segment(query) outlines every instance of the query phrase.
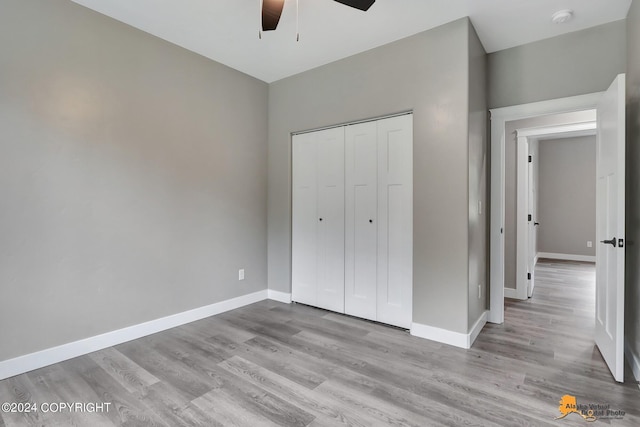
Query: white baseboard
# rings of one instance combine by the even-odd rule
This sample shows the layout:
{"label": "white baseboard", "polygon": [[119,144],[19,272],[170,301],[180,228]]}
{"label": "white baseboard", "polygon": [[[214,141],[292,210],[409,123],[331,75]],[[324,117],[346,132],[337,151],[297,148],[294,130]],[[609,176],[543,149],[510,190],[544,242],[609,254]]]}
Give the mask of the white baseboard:
{"label": "white baseboard", "polygon": [[36,352],[0,362],[0,380],[4,379],[76,357],[100,350],[172,328],[264,300],[268,297],[267,289],[205,306],[110,332]]}
{"label": "white baseboard", "polygon": [[291,293],[287,293],[273,290],[269,289],[268,292],[268,299],[269,299],[284,303],[289,304],[292,302],[292,298]]}
{"label": "white baseboard", "polygon": [[632,349],[627,340],[625,340],[625,352],[626,358],[628,362],[632,369],[633,374],[636,381],[640,381],[640,356],[634,353]]}
{"label": "white baseboard", "polygon": [[466,349],[469,349],[477,337],[487,321],[487,312],[484,312],[474,325],[469,333],[465,334],[427,325],[412,322],[410,330],[411,335]]}
{"label": "white baseboard", "polygon": [[488,311],[484,311],[472,328],[469,334],[469,348],[471,347],[477,338],[484,326],[486,325],[488,317]]}
{"label": "white baseboard", "polygon": [[596,256],[577,255],[571,254],[551,253],[541,252],[538,254],[538,258],[555,259],[573,261],[592,262],[596,262]]}

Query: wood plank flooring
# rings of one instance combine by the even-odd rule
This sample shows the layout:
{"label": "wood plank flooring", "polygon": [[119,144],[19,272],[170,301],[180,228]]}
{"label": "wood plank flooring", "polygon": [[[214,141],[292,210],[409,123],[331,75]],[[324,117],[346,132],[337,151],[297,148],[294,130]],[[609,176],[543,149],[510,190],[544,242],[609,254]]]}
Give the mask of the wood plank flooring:
{"label": "wood plank flooring", "polygon": [[512,426],[583,426],[586,422],[575,413],[557,421],[559,399],[566,394],[576,396],[579,404],[598,403],[626,411],[624,419],[600,419],[595,422],[613,426],[640,426],[640,390],[631,377],[623,386],[613,380],[593,343],[594,271],[593,264],[542,260],[536,270],[535,296],[527,301],[505,300],[505,325],[487,325],[470,351],[412,337],[405,331],[301,305],[265,301],[42,369],[0,381],[0,403],[110,402],[109,412],[63,412],[0,413],[0,427],[29,426],[429,426],[443,425]]}

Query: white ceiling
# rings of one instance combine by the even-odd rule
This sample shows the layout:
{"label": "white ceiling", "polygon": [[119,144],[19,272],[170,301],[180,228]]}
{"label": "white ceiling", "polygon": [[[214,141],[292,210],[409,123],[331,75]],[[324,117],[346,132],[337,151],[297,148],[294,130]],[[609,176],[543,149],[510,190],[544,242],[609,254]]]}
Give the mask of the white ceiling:
{"label": "white ceiling", "polygon": [[[271,82],[435,27],[469,15],[487,52],[492,52],[625,18],[632,0],[378,0],[367,13],[343,5],[331,0],[299,0],[300,41],[296,43],[296,0],[286,0],[281,20],[276,31],[263,33],[261,41],[258,37],[260,22],[260,0],[72,0],[80,4],[264,81]],[[574,20],[560,25],[551,23],[551,15],[562,8],[575,10]]]}

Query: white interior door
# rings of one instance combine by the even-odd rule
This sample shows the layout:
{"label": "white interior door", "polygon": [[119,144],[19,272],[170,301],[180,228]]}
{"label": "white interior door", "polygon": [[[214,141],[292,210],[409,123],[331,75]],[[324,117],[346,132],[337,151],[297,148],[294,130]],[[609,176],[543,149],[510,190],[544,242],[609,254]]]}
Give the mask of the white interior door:
{"label": "white interior door", "polygon": [[523,135],[518,130],[517,159],[517,187],[518,189],[516,199],[516,238],[517,242],[516,255],[516,298],[526,300],[528,296],[530,271],[529,253],[530,245],[530,228],[529,187],[529,145],[528,137]]}
{"label": "white interior door", "polygon": [[[533,291],[535,284],[535,274],[536,238],[536,202],[536,184],[534,174],[534,162],[537,160],[530,151],[528,167],[528,203],[529,211],[531,216],[528,222],[528,252],[527,256],[528,260],[528,270],[530,279],[528,281],[527,292],[527,296],[530,297],[533,295]],[[531,151],[532,144],[530,142],[529,147]]]}
{"label": "white interior door", "polygon": [[318,235],[317,240],[318,252],[317,307],[339,312],[344,312],[344,268],[345,264],[344,251],[344,127],[340,127],[317,132],[317,171],[318,193]]}
{"label": "white interior door", "polygon": [[347,126],[345,130],[345,293],[345,313],[367,319],[376,320],[377,249],[377,126],[375,121]]}
{"label": "white interior door", "polygon": [[413,115],[404,115],[378,121],[378,234],[377,321],[406,328],[411,327],[412,315],[412,281],[413,189]]}
{"label": "white interior door", "polygon": [[625,182],[625,76],[622,74],[617,77],[598,103],[597,110],[597,152],[596,237],[599,242],[596,247],[596,316],[595,339],[597,345],[616,381],[623,382],[624,358],[624,304]]}
{"label": "white interior door", "polygon": [[292,299],[298,302],[315,306],[317,302],[317,284],[318,276],[317,261],[318,257],[317,248],[318,223],[317,206],[318,191],[317,178],[317,135],[313,133],[293,135],[292,144],[292,274]]}

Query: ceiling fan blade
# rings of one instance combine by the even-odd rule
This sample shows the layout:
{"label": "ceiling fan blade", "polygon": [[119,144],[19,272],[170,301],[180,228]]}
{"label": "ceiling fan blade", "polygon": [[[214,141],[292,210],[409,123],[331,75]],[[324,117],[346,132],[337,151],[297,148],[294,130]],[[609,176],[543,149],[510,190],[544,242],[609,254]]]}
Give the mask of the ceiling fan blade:
{"label": "ceiling fan blade", "polygon": [[282,12],[285,0],[263,0],[262,17],[262,27],[263,31],[268,31],[275,30],[279,22]]}
{"label": "ceiling fan blade", "polygon": [[336,1],[343,4],[363,11],[367,11],[375,2],[375,0],[334,0]]}

